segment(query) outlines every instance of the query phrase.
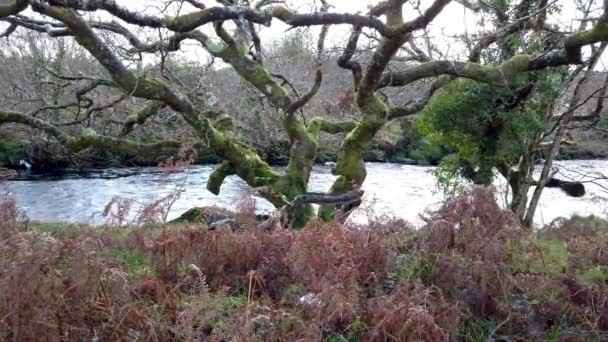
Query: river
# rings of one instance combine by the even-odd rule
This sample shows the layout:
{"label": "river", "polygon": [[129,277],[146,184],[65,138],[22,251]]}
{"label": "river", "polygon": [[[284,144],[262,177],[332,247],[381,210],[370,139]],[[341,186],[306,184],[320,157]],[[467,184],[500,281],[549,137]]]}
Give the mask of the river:
{"label": "river", "polygon": [[[26,177],[0,183],[0,194],[9,193],[15,198],[19,206],[24,209],[31,220],[99,224],[105,221],[100,214],[106,204],[115,196],[132,199],[141,204],[157,200],[181,188],[186,189],[172,207],[169,218],[174,218],[191,207],[215,205],[235,210],[242,197],[251,193],[245,183],[236,176],[229,177],[222,186],[220,196],[215,196],[206,190],[206,182],[215,165],[192,166],[187,172],[167,174],[157,168],[117,169],[104,170],[87,175],[65,175],[61,177]],[[386,163],[367,163],[368,175],[363,187],[365,191],[363,204],[350,219],[356,222],[365,222],[369,217],[390,216],[403,218],[415,224],[422,223],[419,214],[436,207],[445,198],[436,186],[432,167],[410,166]],[[545,224],[560,216],[583,215],[593,214],[606,215],[608,193],[601,185],[586,183],[587,193],[583,198],[570,198],[558,189],[545,189],[536,218],[536,224]],[[598,171],[608,173],[608,160],[590,160],[586,161],[560,161],[560,179],[570,178],[586,181],[591,180]],[[327,191],[335,179],[328,166],[316,166],[311,177],[310,191]],[[269,203],[255,195],[257,210],[261,212],[273,210]],[[496,185],[500,193],[505,187],[503,182],[497,181]]]}

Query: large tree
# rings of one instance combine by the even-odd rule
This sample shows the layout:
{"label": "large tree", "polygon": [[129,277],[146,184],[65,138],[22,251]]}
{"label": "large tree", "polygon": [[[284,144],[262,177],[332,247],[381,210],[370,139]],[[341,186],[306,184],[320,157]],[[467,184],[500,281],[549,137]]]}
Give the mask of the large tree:
{"label": "large tree", "polygon": [[[600,15],[586,20],[590,27],[581,26],[577,32],[552,35],[553,41],[542,51],[529,52],[517,45],[494,60],[480,57],[493,46],[504,44],[504,38],[514,33],[556,31],[546,23],[550,4],[545,0],[520,0],[510,9],[501,7],[502,1],[453,1],[477,11],[485,6],[493,11],[495,31],[476,41],[469,57],[461,60],[435,57],[429,34],[423,35],[429,52],[417,47],[417,33],[424,32],[451,0],[430,0],[426,7],[417,6],[419,15],[408,21],[403,18],[407,0],[387,0],[373,6],[364,14],[334,13],[324,0],[316,12],[298,14],[279,1],[218,0],[214,6],[198,1],[158,1],[158,7],[168,10],[178,8],[177,15],[160,16],[134,11],[112,0],[51,0],[47,1],[3,0],[0,4],[0,19],[8,24],[2,36],[8,37],[18,30],[29,30],[53,37],[70,37],[102,66],[108,78],[93,78],[80,75],[56,75],[65,81],[81,84],[75,91],[78,98],[75,107],[90,106],[85,94],[98,87],[109,87],[126,97],[147,100],[141,110],[126,117],[121,135],[111,136],[89,129],[78,133],[68,132],[51,119],[37,117],[38,111],[30,113],[0,110],[0,125],[9,123],[26,125],[45,132],[74,153],[92,146],[119,151],[125,154],[154,153],[160,149],[175,149],[193,141],[168,140],[146,145],[128,138],[135,125],[143,126],[161,108],[165,107],[179,114],[191,128],[197,144],[208,147],[224,161],[209,178],[207,189],[217,195],[226,176],[237,175],[278,208],[306,193],[311,171],[319,150],[319,133],[324,132],[332,134],[347,133],[339,148],[337,163],[331,172],[338,177],[329,192],[339,194],[358,190],[367,176],[363,156],[375,136],[389,121],[421,112],[439,89],[459,79],[467,79],[496,88],[517,91],[522,76],[545,69],[569,65],[588,65],[583,48],[608,41],[608,4],[604,2]],[[186,40],[194,42],[211,56],[226,63],[280,113],[281,123],[290,144],[289,162],[285,171],[280,174],[262,160],[254,148],[238,140],[233,133],[234,120],[226,114],[213,110],[213,104],[168,77],[154,77],[142,68],[131,68],[127,63],[131,55],[156,54],[162,56],[181,50]],[[299,95],[292,94],[283,81],[264,64],[263,42],[257,32],[257,25],[269,26],[278,20],[292,28],[321,26],[316,49],[317,61],[315,76],[309,91]],[[323,56],[326,35],[330,25],[348,24],[353,28],[337,65],[352,72],[354,99],[359,119],[352,121],[336,122],[320,116],[305,121],[297,114],[317,93],[323,81]],[[432,86],[420,97],[407,101],[401,106],[391,105],[382,94],[384,88],[405,86],[424,79],[432,79]],[[286,208],[293,227],[299,227],[315,216],[312,206],[303,199]],[[355,57],[363,38],[373,46],[373,53],[359,60]],[[317,214],[328,221],[334,217],[335,206],[324,205]],[[139,27],[157,32],[155,42],[138,35]],[[411,61],[397,70],[390,68],[392,62],[404,59]],[[87,13],[101,11],[108,20],[92,19]]]}

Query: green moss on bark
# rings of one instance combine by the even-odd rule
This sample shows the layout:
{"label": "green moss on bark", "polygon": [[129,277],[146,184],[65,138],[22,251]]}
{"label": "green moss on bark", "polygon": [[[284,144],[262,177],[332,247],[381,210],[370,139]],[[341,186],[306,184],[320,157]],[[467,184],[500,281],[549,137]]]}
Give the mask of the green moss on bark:
{"label": "green moss on bark", "polygon": [[26,9],[28,5],[28,1],[24,0],[6,0],[1,3],[0,4],[0,17],[5,17],[16,14]]}
{"label": "green moss on bark", "polygon": [[264,94],[278,107],[284,109],[288,108],[290,101],[287,91],[274,80],[266,68],[253,60],[247,55],[247,51],[234,47],[226,47],[218,56],[227,63],[231,65],[240,76],[251,84],[257,89]]}
{"label": "green moss on bark", "polygon": [[520,54],[514,56],[500,65],[499,69],[509,80],[520,73],[526,72],[529,68],[530,59],[526,55]]}
{"label": "green moss on bark", "polygon": [[365,166],[363,160],[363,154],[369,147],[372,140],[378,131],[383,127],[386,122],[386,115],[389,109],[378,97],[374,96],[363,100],[359,104],[362,114],[362,119],[355,129],[348,134],[342,143],[338,155],[338,161],[333,174],[344,176],[347,180],[361,186],[366,176]]}

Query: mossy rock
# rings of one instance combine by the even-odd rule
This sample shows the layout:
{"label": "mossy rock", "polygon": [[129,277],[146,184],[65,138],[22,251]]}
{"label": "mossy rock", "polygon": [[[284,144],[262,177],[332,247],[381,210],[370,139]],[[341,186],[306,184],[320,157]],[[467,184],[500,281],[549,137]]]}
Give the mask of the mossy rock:
{"label": "mossy rock", "polygon": [[[198,207],[192,208],[183,213],[181,216],[169,222],[169,224],[183,224],[187,223],[194,224],[203,224],[209,227],[209,229],[213,229],[218,225],[227,224],[234,230],[238,230],[239,226],[238,219],[238,214],[230,210],[214,206],[208,207]],[[263,222],[269,219],[270,216],[266,214],[256,214],[255,217],[258,222]]]}
{"label": "mossy rock", "polygon": [[171,221],[170,224],[188,223],[197,224],[203,224],[210,225],[218,221],[230,219],[234,219],[236,215],[235,213],[229,210],[213,206],[209,207],[200,207],[192,208],[188,210],[179,217]]}

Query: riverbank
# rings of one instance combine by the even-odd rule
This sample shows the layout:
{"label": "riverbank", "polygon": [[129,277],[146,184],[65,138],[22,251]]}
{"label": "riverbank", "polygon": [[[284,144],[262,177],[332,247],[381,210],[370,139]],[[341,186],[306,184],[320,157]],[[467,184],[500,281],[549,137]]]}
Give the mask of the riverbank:
{"label": "riverbank", "polygon": [[[143,167],[153,167],[173,159],[171,156],[165,156],[161,155],[154,159],[130,158],[122,158],[110,155],[93,157],[88,160],[84,160],[77,163],[60,157],[61,160],[56,160],[51,156],[44,157],[31,155],[24,151],[18,152],[13,151],[4,155],[0,150],[0,170],[30,171],[35,174],[54,174],[83,172],[84,173],[107,169]],[[399,153],[387,153],[380,149],[372,149],[364,154],[364,162],[371,162],[394,163],[406,165],[437,165],[437,161],[422,159],[418,160],[406,157]],[[284,151],[280,156],[263,154],[265,162],[272,166],[286,166],[288,162],[288,151]],[[203,150],[204,154],[198,156],[192,161],[192,165],[221,164],[221,159]],[[315,162],[317,165],[334,164],[338,158],[336,152],[322,150]]]}
{"label": "riverbank", "polygon": [[401,220],[376,221],[365,225],[347,226],[314,223],[300,231],[283,230],[268,222],[259,226],[243,212],[240,228],[218,227],[210,232],[205,224],[189,225],[90,228],[80,225],[25,223],[13,203],[0,204],[0,243],[2,276],[0,280],[0,340],[34,340],[43,335],[56,340],[114,340],[128,338],[174,341],[206,339],[242,340],[407,341],[566,340],[602,341],[608,338],[608,261],[603,250],[608,241],[608,221],[593,217],[563,220],[533,233],[518,226],[512,216],[495,205],[492,193],[480,191],[455,199],[433,213],[429,223],[417,231]]}
{"label": "riverbank", "polygon": [[[23,170],[29,167],[33,172],[42,174],[65,173],[114,168],[150,167],[179,157],[161,153],[155,155],[122,156],[101,150],[88,150],[76,156],[68,156],[60,145],[51,142],[35,143],[26,139],[26,135],[0,131],[0,168],[12,170]],[[396,123],[385,129],[377,140],[363,156],[364,162],[395,163],[407,165],[436,166],[450,151],[433,145],[414,130],[411,123],[407,121]],[[608,158],[608,150],[605,143],[606,136],[597,136],[595,140],[587,136],[581,144],[564,146],[557,160],[588,160]],[[289,147],[287,142],[278,141],[268,146],[256,146],[259,156],[272,166],[284,166],[288,163]],[[316,161],[319,165],[335,163],[339,146],[336,141],[322,143]],[[196,165],[217,164],[222,161],[207,148],[198,147],[196,156],[192,162]]]}
{"label": "riverbank", "polygon": [[[155,167],[171,159],[171,156],[160,156],[154,160],[138,159],[121,159],[115,156],[80,162],[76,164],[66,161],[46,160],[32,157],[26,153],[20,153],[12,154],[8,157],[0,152],[0,180],[12,178],[23,175],[25,170],[34,177],[41,177],[65,174],[92,174],[101,173],[105,170],[128,169],[132,168]],[[391,150],[391,147],[384,146],[376,149],[371,149],[364,154],[363,160],[368,163],[389,163],[405,165],[432,166],[437,166],[442,156],[435,154],[431,156],[415,152],[411,156],[409,152]],[[556,160],[560,161],[575,160],[590,160],[607,159],[606,155],[593,153],[586,150],[576,151],[565,149]],[[192,165],[196,166],[221,164],[221,159],[211,154],[205,154],[194,159]],[[334,165],[337,159],[336,152],[322,151],[314,163],[318,165]],[[269,165],[277,167],[286,166],[288,162],[287,157],[263,158]]]}

